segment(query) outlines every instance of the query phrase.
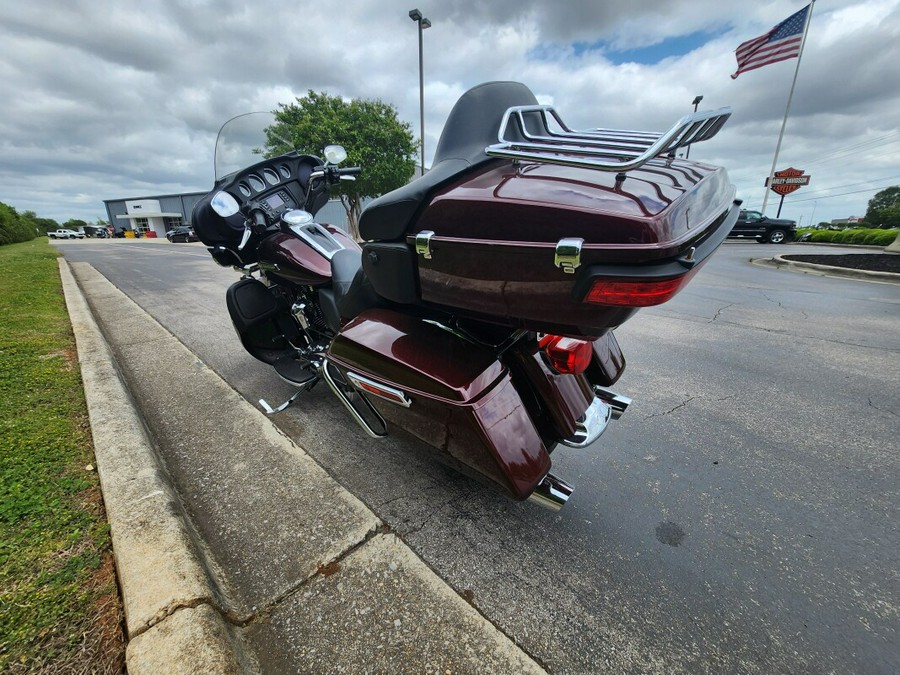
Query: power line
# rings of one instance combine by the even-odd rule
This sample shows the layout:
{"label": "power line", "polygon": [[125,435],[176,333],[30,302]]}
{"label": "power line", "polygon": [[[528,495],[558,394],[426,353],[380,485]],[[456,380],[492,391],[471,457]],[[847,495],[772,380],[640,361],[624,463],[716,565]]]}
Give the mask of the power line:
{"label": "power line", "polygon": [[791,200],[788,204],[795,204],[801,202],[817,200],[822,200],[847,195],[879,191],[891,187],[890,185],[885,185],[885,186],[853,191],[831,195],[806,198],[806,199]]}
{"label": "power line", "polygon": [[[900,131],[883,135],[879,137],[837,148],[819,158],[806,163],[810,166],[842,158],[843,155],[851,154],[868,146],[873,146],[882,145],[888,139],[897,136],[900,138]],[[888,141],[888,144],[900,141],[898,137],[896,140]]]}
{"label": "power line", "polygon": [[898,175],[860,181],[856,183],[837,186],[833,186],[825,188],[819,188],[812,190],[804,190],[804,196],[815,193],[831,191],[850,187],[854,187],[858,185],[869,184],[873,182],[893,180],[894,179],[900,178],[900,173]]}

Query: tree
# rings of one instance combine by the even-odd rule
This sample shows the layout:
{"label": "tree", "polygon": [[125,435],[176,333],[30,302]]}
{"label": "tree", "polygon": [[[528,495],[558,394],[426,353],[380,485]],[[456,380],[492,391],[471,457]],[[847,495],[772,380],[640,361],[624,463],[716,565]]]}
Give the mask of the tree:
{"label": "tree", "polygon": [[[348,156],[344,166],[359,166],[363,169],[355,182],[342,182],[332,189],[332,194],[339,196],[347,214],[351,235],[359,239],[358,219],[361,212],[363,199],[378,196],[402,186],[408,182],[415,170],[415,156],[418,146],[413,137],[409,123],[398,121],[396,108],[379,100],[354,99],[348,102],[340,97],[309,91],[305,97],[297,97],[294,103],[280,105],[280,109],[275,111],[277,122],[268,133],[268,152],[283,152],[292,148],[302,153],[320,156],[327,145],[338,144],[345,146]],[[293,147],[287,148],[280,138],[289,141]]]}
{"label": "tree", "polygon": [[872,228],[883,228],[900,227],[900,186],[892,186],[875,194],[868,204],[865,220]]}
{"label": "tree", "polygon": [[15,208],[0,202],[0,245],[26,241],[34,239],[36,235],[35,229],[29,219],[22,218],[17,212]]}
{"label": "tree", "polygon": [[60,228],[59,224],[55,219],[39,217],[32,211],[26,211],[20,214],[20,218],[23,218],[29,220],[39,234],[46,234]]}

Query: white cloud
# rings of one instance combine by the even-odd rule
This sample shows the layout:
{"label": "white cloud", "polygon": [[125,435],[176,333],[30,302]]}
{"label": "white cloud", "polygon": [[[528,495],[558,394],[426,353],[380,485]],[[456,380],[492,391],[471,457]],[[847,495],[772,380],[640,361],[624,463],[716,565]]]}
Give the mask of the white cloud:
{"label": "white cloud", "polygon": [[[391,0],[362,0],[342,5],[149,0],[138,5],[107,0],[71,0],[48,10],[44,3],[4,3],[0,8],[0,39],[4,45],[0,82],[6,95],[0,121],[0,201],[62,220],[103,216],[103,199],[209,188],[212,180],[212,150],[218,126],[230,116],[251,110],[271,109],[313,88],[348,97],[377,97],[394,104],[418,136],[419,102],[417,33],[407,14],[412,5]],[[694,95],[704,95],[703,108],[731,105],[735,113],[718,138],[692,150],[692,157],[723,164],[749,205],[760,205],[796,60],[773,65],[731,80],[736,45],[767,30],[803,5],[768,2],[737,6],[710,0],[552,3],[546,0],[463,1],[419,6],[434,25],[424,33],[426,85],[426,149],[430,158],[449,109],[466,88],[490,79],[515,79],[527,83],[542,101],[552,101],[571,127],[616,126],[662,130],[690,109]],[[900,123],[895,112],[900,106],[900,0],[817,2],[778,169],[794,164],[814,176],[811,185],[785,201],[785,216],[822,219],[862,214],[873,191],[832,198],[831,194],[900,183]],[[577,51],[574,44],[602,44],[612,48],[647,46],[701,31],[718,36],[687,54],[674,55],[653,65],[611,63],[601,50]]]}

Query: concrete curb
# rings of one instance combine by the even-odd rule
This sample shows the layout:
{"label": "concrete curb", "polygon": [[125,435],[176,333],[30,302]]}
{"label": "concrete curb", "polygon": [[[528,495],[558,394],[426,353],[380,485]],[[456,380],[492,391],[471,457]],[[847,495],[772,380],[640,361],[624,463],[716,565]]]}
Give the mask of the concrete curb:
{"label": "concrete curb", "polygon": [[786,260],[780,255],[772,257],[751,259],[752,264],[780,269],[786,268],[792,271],[828,276],[886,283],[900,283],[900,274],[885,272],[880,272],[852,269],[798,261]]}
{"label": "concrete curb", "polygon": [[[78,345],[103,491],[107,506],[128,624],[127,664],[130,673],[339,671],[343,672],[451,670],[521,673],[540,673],[545,671],[428,567],[406,544],[393,534],[378,531],[382,521],[247,402],[154,319],[86,263],[77,263],[74,274],[61,258],[60,267]],[[169,379],[175,386],[161,393],[170,399],[198,385],[220,402],[235,398],[229,409],[238,427],[252,426],[254,437],[278,447],[284,462],[303,467],[300,490],[311,494],[316,512],[325,519],[334,515],[322,512],[323,495],[332,494],[356,513],[351,535],[323,549],[321,537],[308,536],[323,525],[314,518],[301,518],[294,522],[296,545],[313,548],[303,553],[329,564],[313,570],[260,610],[237,621],[221,584],[223,570],[209,566],[208,541],[190,539],[195,532],[165,471],[161,469],[145,423],[153,430],[152,438],[164,443],[154,423],[155,406],[142,416],[123,381],[133,382]],[[129,332],[165,345],[165,365],[156,360],[133,364],[142,351],[122,340]],[[113,353],[128,355],[117,371]]]}
{"label": "concrete curb", "polygon": [[[118,373],[109,348],[64,258],[58,259],[66,302],[76,340],[102,492],[110,528],[127,625],[127,666],[130,673],[195,672],[242,673],[221,616],[210,608],[214,601],[207,578],[196,554],[176,500],[155,458],[155,454],[140,417]],[[191,630],[172,630],[173,625],[184,624],[183,611],[192,615],[187,622]],[[205,635],[202,642],[195,640],[198,634]]]}

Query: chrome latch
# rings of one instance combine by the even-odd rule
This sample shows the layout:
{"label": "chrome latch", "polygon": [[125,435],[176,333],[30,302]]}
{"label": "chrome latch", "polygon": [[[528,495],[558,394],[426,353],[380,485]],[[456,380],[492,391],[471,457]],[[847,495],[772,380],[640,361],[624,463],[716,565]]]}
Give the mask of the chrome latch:
{"label": "chrome latch", "polygon": [[431,244],[431,239],[434,235],[434,231],[420,231],[415,238],[415,245],[417,254],[423,255],[424,259],[432,259]]}
{"label": "chrome latch", "polygon": [[562,268],[565,273],[572,275],[581,264],[581,251],[584,240],[580,238],[565,238],[558,241],[556,245],[554,263],[556,267]]}

